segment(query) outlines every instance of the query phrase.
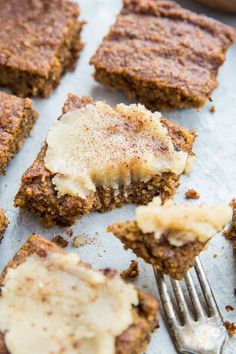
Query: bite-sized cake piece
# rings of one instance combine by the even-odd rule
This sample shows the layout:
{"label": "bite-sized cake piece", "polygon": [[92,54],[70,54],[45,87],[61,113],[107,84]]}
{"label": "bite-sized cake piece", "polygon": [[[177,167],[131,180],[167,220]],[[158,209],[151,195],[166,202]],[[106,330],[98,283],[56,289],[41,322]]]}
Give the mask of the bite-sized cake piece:
{"label": "bite-sized cake piece", "polygon": [[95,72],[94,76],[97,81],[113,89],[121,90],[126,93],[128,97],[142,103],[148,108],[153,110],[162,109],[172,109],[192,107],[197,108],[203,106],[217,86],[216,76],[219,68],[224,63],[226,51],[236,38],[236,33],[234,29],[219,22],[203,15],[198,15],[182,7],[173,1],[147,0],[124,0],[124,6],[115,23],[91,60],[91,64],[95,66]]}
{"label": "bite-sized cake piece", "polygon": [[72,68],[78,57],[78,53],[82,47],[80,36],[83,23],[78,21],[79,12],[79,5],[71,1],[63,0],[0,0],[1,23],[0,28],[0,85],[8,87],[19,96],[39,96],[48,97],[54,88],[59,84],[62,74],[66,71]]}
{"label": "bite-sized cake piece", "polygon": [[165,274],[167,274],[176,279],[182,279],[186,273],[194,264],[195,257],[203,250],[210,239],[224,228],[224,226],[232,219],[232,208],[227,205],[217,205],[212,207],[208,207],[204,205],[197,206],[188,204],[176,205],[170,200],[161,205],[161,201],[159,197],[155,197],[153,201],[146,206],[141,206],[136,209],[136,219],[132,221],[114,223],[114,224],[108,227],[108,231],[112,233],[121,240],[125,247],[131,249],[139,256]]}
{"label": "bite-sized cake piece", "polygon": [[121,104],[113,108],[102,102],[96,102],[87,96],[81,98],[70,94],[63,108],[63,114],[50,130],[45,145],[32,165],[23,176],[20,189],[15,199],[15,205],[39,213],[48,225],[56,223],[65,224],[70,224],[83,215],[94,210],[103,212],[127,203],[147,204],[156,195],[160,195],[163,201],[174,194],[180,175],[188,169],[193,157],[192,148],[195,137],[194,132],[186,130],[162,118],[159,113],[152,113],[140,105],[132,105],[128,106]]}
{"label": "bite-sized cake piece", "polygon": [[7,217],[6,217],[4,212],[0,207],[0,243],[3,237],[3,235],[7,227],[9,222],[8,221]]}
{"label": "bite-sized cake piece", "polygon": [[27,98],[25,99],[21,98],[1,92],[0,93],[0,174],[5,174],[5,169],[8,163],[19,149],[28,135],[34,123],[38,116],[37,112],[33,109],[31,100]]}
{"label": "bite-sized cake piece", "polygon": [[41,354],[61,353],[100,354],[138,354],[144,351],[150,339],[150,334],[156,326],[159,316],[158,304],[154,297],[137,289],[132,284],[126,284],[115,271],[108,269],[101,271],[94,270],[87,264],[81,261],[77,255],[73,253],[69,254],[51,242],[33,234],[5,269],[0,277],[0,354],[28,353]]}

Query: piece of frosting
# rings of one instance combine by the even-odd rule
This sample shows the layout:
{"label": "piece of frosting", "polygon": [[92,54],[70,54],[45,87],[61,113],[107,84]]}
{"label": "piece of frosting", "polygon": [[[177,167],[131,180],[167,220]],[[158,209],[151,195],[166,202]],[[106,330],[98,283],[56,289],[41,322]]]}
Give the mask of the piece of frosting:
{"label": "piece of frosting", "polygon": [[116,189],[121,185],[128,185],[133,181],[148,181],[154,176],[163,172],[172,172],[179,175],[185,171],[189,156],[187,152],[182,151],[176,151],[167,130],[160,121],[161,116],[159,112],[153,113],[140,104],[127,106],[121,103],[114,109],[101,101],[94,104],[89,104],[82,108],[65,113],[54,125],[51,129],[46,140],[47,144],[47,149],[44,161],[46,166],[54,175],[52,180],[59,195],[62,196],[66,194],[86,199],[90,194],[95,192],[97,186],[101,186]]}
{"label": "piece of frosting", "polygon": [[8,350],[11,354],[26,354],[30,353],[41,354],[61,353],[66,354],[115,354],[115,339],[133,323],[132,310],[133,305],[138,305],[137,291],[133,285],[125,284],[118,275],[111,277],[106,277],[103,273],[91,269],[80,263],[77,254],[61,254],[53,252],[49,252],[46,257],[40,257],[35,254],[30,256],[21,264],[14,269],[9,267],[5,278],[0,298],[0,331],[5,334],[5,343]]}
{"label": "piece of frosting", "polygon": [[203,205],[197,206],[188,204],[176,205],[170,200],[161,205],[161,199],[157,196],[153,201],[146,206],[141,206],[136,209],[136,219],[138,226],[143,233],[154,233],[157,240],[158,240],[164,235],[168,240],[171,245],[180,246],[191,242],[198,241],[202,243],[206,243],[212,237],[223,229],[225,225],[229,223],[232,218],[232,208],[228,205],[217,205],[210,207]]}

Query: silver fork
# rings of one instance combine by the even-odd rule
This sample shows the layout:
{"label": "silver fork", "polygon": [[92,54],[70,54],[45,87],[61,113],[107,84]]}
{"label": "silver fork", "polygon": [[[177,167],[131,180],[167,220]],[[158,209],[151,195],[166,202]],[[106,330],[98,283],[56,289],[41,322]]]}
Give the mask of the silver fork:
{"label": "silver fork", "polygon": [[[195,271],[203,293],[207,307],[207,314],[202,305],[190,271],[189,271],[184,279],[188,290],[195,314],[195,319],[192,315],[179,281],[171,279],[172,286],[175,297],[178,304],[178,310],[175,312],[164,276],[155,269],[154,270],[162,304],[165,312],[169,330],[177,350],[180,353],[203,354],[218,354],[222,353],[225,344],[228,338],[228,334],[223,322],[222,318],[215,300],[203,268],[199,258],[197,257],[195,265]],[[177,312],[180,314],[178,319]]]}

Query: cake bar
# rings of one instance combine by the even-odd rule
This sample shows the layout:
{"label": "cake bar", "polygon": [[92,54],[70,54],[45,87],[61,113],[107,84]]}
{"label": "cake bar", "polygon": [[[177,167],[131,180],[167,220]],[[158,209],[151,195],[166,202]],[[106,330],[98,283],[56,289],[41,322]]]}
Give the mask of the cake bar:
{"label": "cake bar", "polygon": [[123,0],[123,7],[114,24],[91,60],[91,64],[95,67],[94,79],[113,90],[121,90],[131,99],[135,99],[151,110],[164,109],[198,108],[204,105],[217,85],[216,79],[219,68],[224,63],[226,51],[236,38],[236,33],[234,29],[206,16],[196,14],[182,7],[173,1],[151,0]]}
{"label": "cake bar", "polygon": [[99,271],[94,270],[87,264],[81,261],[75,253],[69,254],[53,243],[37,235],[32,235],[7,266],[0,277],[1,292],[0,297],[0,354],[7,354],[19,352],[39,354],[62,353],[68,354],[73,353],[85,354],[90,353],[97,354],[101,353],[114,354],[141,354],[146,348],[149,342],[151,333],[158,323],[159,313],[157,301],[153,296],[136,289],[133,285],[125,283],[116,272],[110,269]]}
{"label": "cake bar", "polygon": [[7,1],[1,0],[0,5],[1,20],[0,33],[0,85],[10,88],[16,95],[25,97],[30,96],[37,96],[48,97],[54,88],[59,84],[61,77],[67,70],[72,69],[78,57],[78,53],[82,48],[80,33],[82,29],[83,22],[77,20],[80,13],[78,4],[71,1],[63,0],[11,0]]}
{"label": "cake bar", "polygon": [[181,174],[189,169],[193,156],[192,148],[195,138],[195,133],[182,128],[161,117],[159,113],[152,113],[140,105],[134,105],[126,106],[121,104],[114,108],[102,102],[97,102],[88,97],[79,98],[71,93],[64,105],[62,115],[52,128],[49,133],[44,146],[31,166],[23,176],[20,188],[15,198],[15,206],[33,211],[42,216],[45,224],[49,226],[56,223],[70,225],[78,218],[94,210],[103,212],[128,203],[146,204],[151,201],[154,196],[159,195],[164,200],[170,198],[175,192]]}
{"label": "cake bar", "polygon": [[33,109],[31,100],[27,98],[25,99],[21,98],[1,92],[0,93],[0,174],[5,174],[8,162],[12,159],[16,152],[19,150],[25,139],[28,135],[34,123],[38,116],[37,112]]}

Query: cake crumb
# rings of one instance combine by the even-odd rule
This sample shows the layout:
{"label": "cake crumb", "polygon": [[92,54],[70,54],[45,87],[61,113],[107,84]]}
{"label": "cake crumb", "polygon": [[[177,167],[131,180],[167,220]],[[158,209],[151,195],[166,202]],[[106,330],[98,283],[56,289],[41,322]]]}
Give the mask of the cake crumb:
{"label": "cake crumb", "polygon": [[82,246],[86,245],[87,241],[86,238],[81,235],[77,236],[76,236],[73,241],[73,247],[78,248]]}
{"label": "cake crumb", "polygon": [[216,108],[215,105],[212,105],[210,109],[211,114],[212,113],[215,113],[216,112]]}
{"label": "cake crumb", "polygon": [[235,323],[230,322],[228,321],[224,321],[224,324],[227,330],[230,337],[231,337],[236,334],[236,327]]}
{"label": "cake crumb", "polygon": [[229,312],[234,311],[234,307],[231,305],[227,305],[225,308],[227,312]]}
{"label": "cake crumb", "polygon": [[62,248],[66,248],[68,245],[68,241],[64,239],[61,235],[57,235],[52,238],[52,242],[53,242]]}
{"label": "cake crumb", "polygon": [[215,254],[214,253],[213,258],[217,258],[218,256],[219,255]]}
{"label": "cake crumb", "polygon": [[73,231],[74,230],[70,229],[65,232],[65,233],[67,237],[72,237],[73,235]]}
{"label": "cake crumb", "polygon": [[190,189],[186,191],[185,194],[186,199],[198,199],[200,198],[200,194],[195,190],[194,189]]}
{"label": "cake crumb", "polygon": [[122,272],[121,273],[120,275],[122,279],[127,280],[129,280],[135,278],[139,275],[140,272],[138,262],[134,260],[132,260],[128,268]]}

